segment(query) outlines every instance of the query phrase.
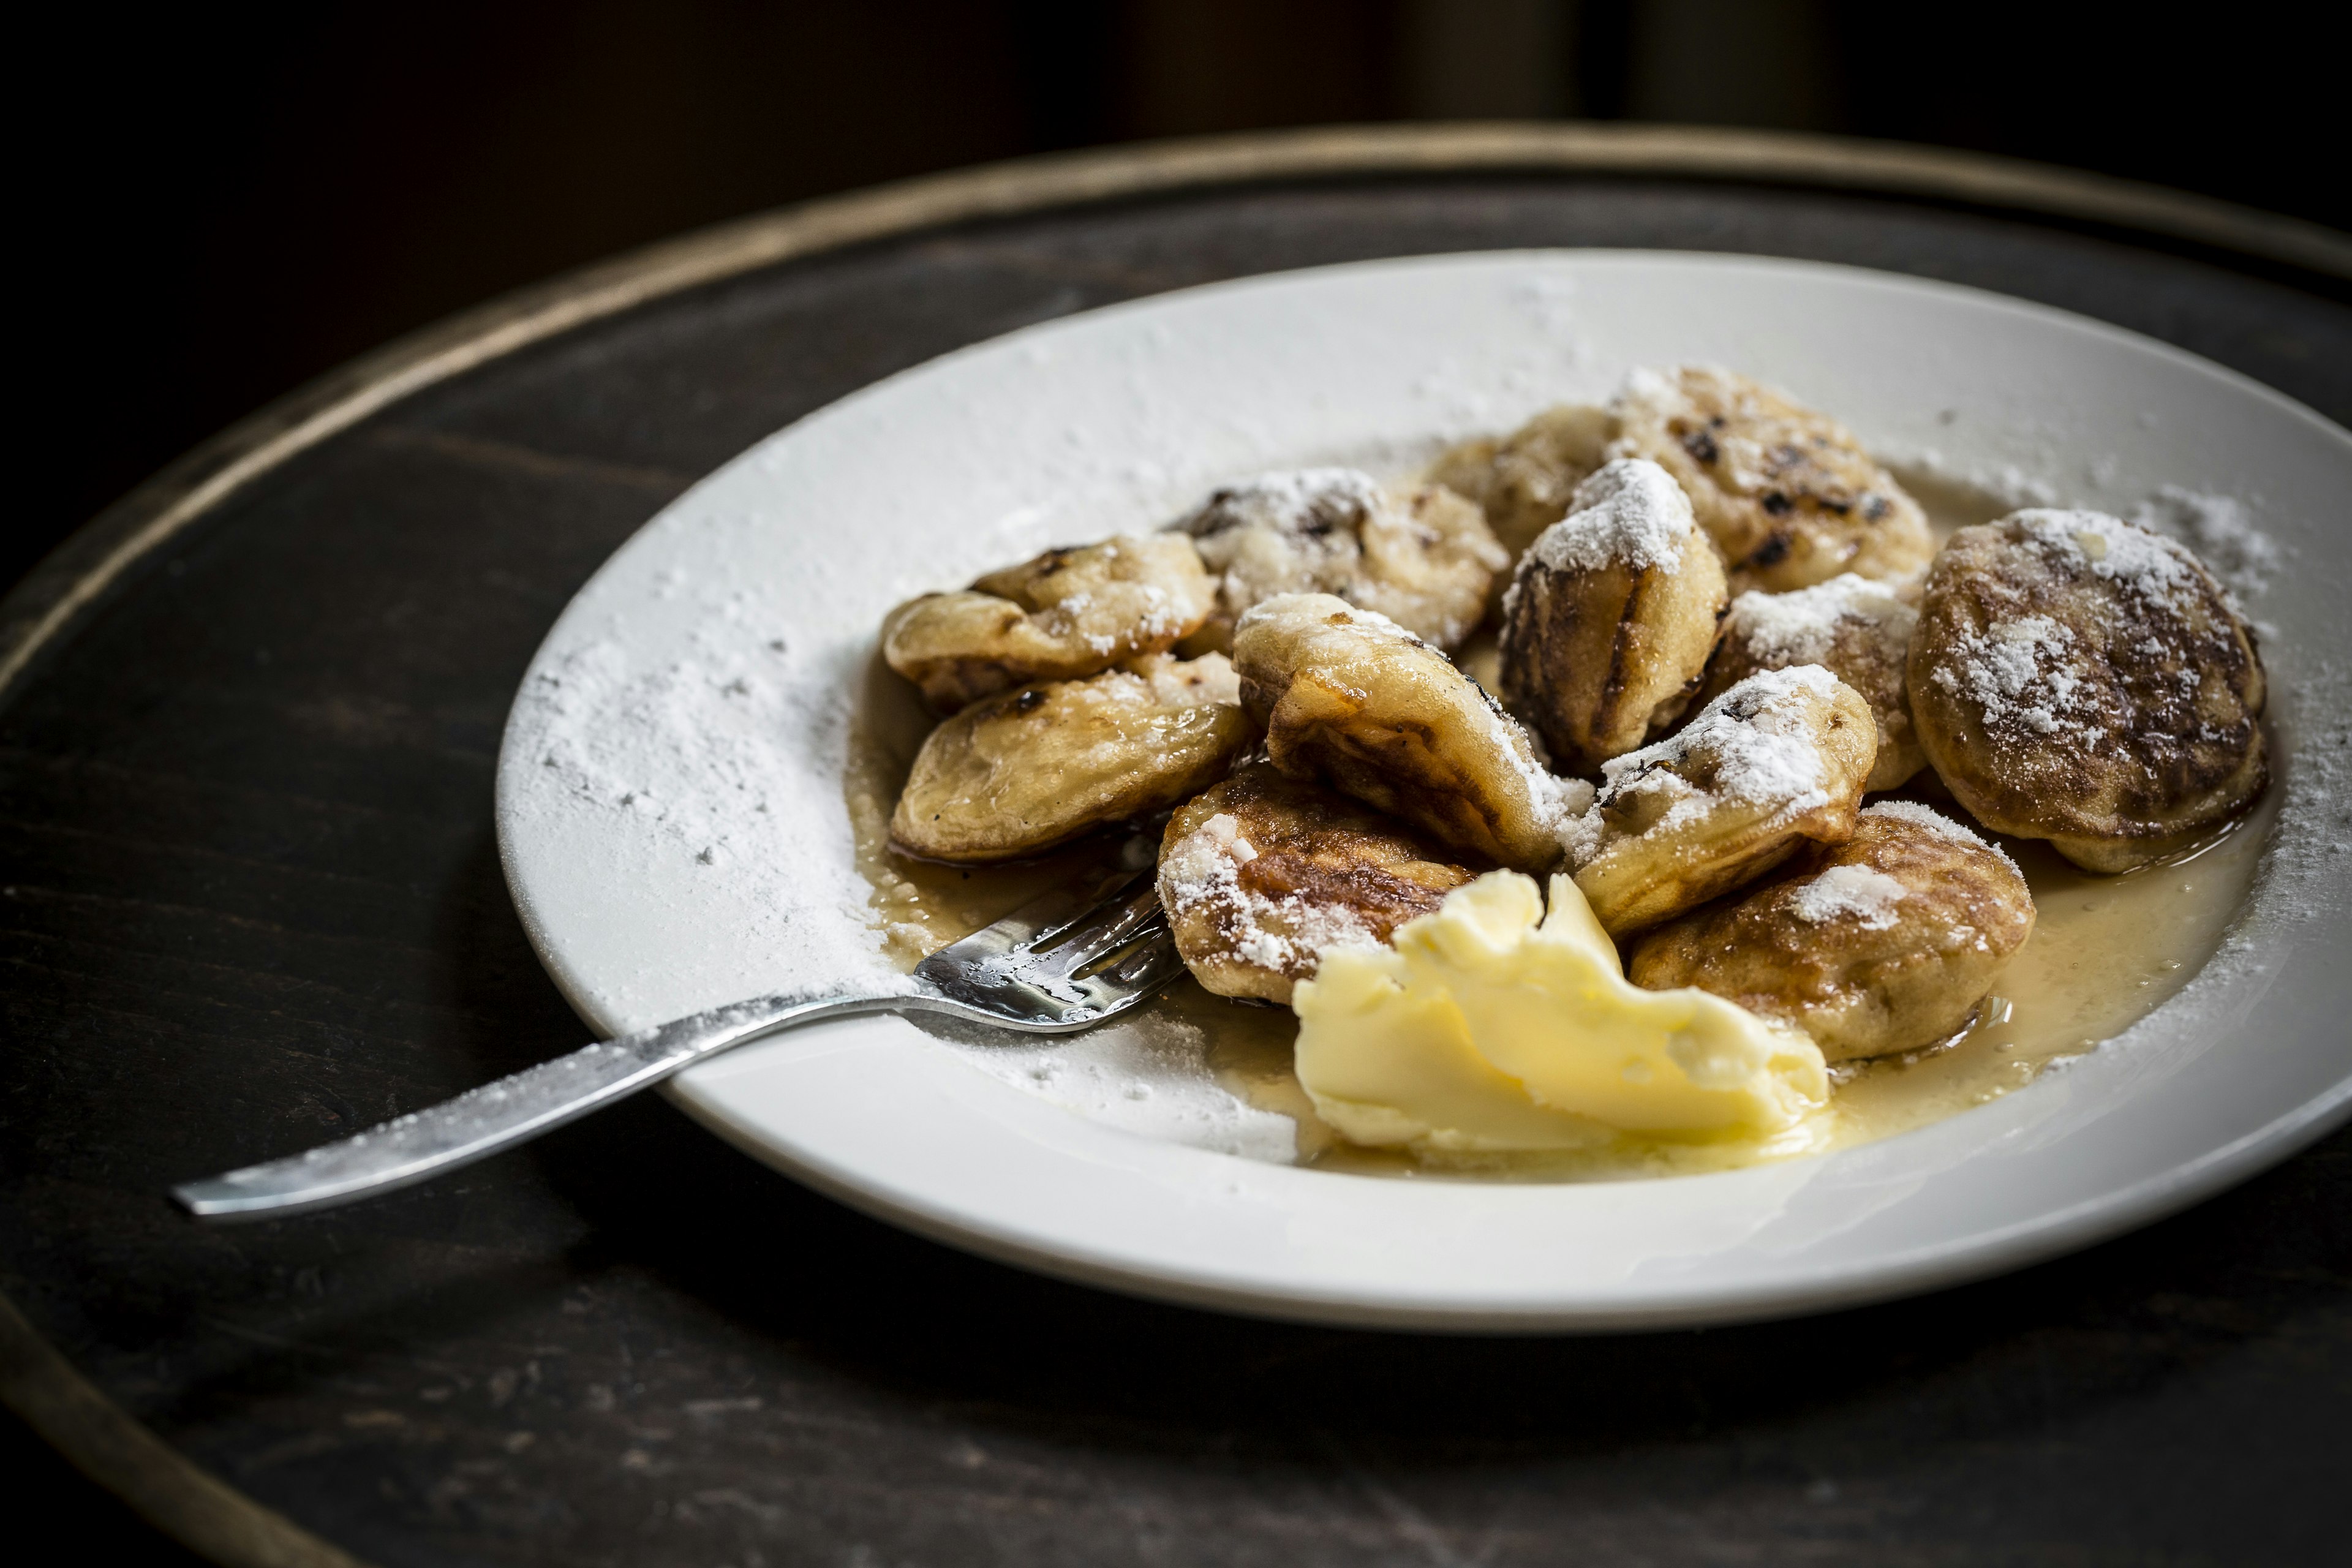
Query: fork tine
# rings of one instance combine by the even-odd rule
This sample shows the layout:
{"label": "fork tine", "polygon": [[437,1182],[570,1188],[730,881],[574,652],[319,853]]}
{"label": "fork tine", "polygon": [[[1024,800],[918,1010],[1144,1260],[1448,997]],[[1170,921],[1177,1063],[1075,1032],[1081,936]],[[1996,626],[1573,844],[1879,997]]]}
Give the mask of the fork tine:
{"label": "fork tine", "polygon": [[1051,889],[986,927],[940,951],[940,955],[952,954],[969,943],[982,943],[991,953],[1033,950],[1054,942],[1091,916],[1102,901],[1102,878]]}
{"label": "fork tine", "polygon": [[932,955],[950,962],[1034,951],[1055,944],[1126,888],[1139,869],[1156,864],[1157,839],[1147,835],[1136,834],[1105,845],[1088,869],[1026,901],[1004,916]]}
{"label": "fork tine", "polygon": [[1108,900],[1123,892],[1131,879],[1096,876],[1048,889],[995,921],[940,949],[925,960],[924,963],[955,963],[1024,954],[1051,944],[1093,917]]}
{"label": "fork tine", "polygon": [[1143,917],[1130,924],[1114,940],[1100,942],[1093,954],[1072,967],[1068,973],[1073,980],[1083,982],[1099,979],[1107,984],[1119,984],[1131,977],[1129,973],[1137,956],[1159,945],[1172,946],[1172,931],[1156,906],[1144,912]]}
{"label": "fork tine", "polygon": [[1164,924],[1154,930],[1145,942],[1119,956],[1117,964],[1110,970],[1110,978],[1117,983],[1143,993],[1150,992],[1182,971],[1184,964],[1174,944],[1172,933]]}
{"label": "fork tine", "polygon": [[1099,950],[1105,930],[1114,922],[1131,926],[1136,917],[1129,912],[1140,887],[1148,893],[1154,878],[1148,870],[1107,877],[1099,874],[1047,891],[992,924],[935,952],[916,966],[917,976],[939,982],[955,976],[969,984],[978,974],[1016,967],[1042,977],[1059,975]]}
{"label": "fork tine", "polygon": [[1157,899],[1155,873],[1139,868],[1115,881],[1096,900],[1070,912],[1085,898],[1083,891],[1057,890],[925,959],[914,971],[952,1009],[1025,1029],[1064,1033],[1122,1014],[1173,978],[1183,968]]}
{"label": "fork tine", "polygon": [[1039,968],[1067,974],[1083,969],[1095,960],[1129,943],[1140,927],[1160,913],[1155,879],[1141,876],[1137,882],[1118,889],[1082,920],[1073,923],[1050,949],[1039,943],[1032,948],[1043,962]]}

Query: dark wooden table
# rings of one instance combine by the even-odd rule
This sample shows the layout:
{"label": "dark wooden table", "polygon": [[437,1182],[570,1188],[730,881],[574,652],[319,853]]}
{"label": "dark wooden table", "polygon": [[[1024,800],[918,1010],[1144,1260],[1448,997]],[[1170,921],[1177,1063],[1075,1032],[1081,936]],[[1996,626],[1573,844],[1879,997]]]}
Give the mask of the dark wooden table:
{"label": "dark wooden table", "polygon": [[1118,160],[850,203],[703,240],[499,309],[354,373],[242,432],[100,521],[6,606],[9,647],[32,650],[0,709],[0,919],[8,965],[0,1134],[0,1389],[52,1440],[171,1530],[225,1561],[275,1563],[880,1564],[2161,1563],[2342,1561],[2352,1383],[2352,1135],[2340,1134],[2221,1199],[2126,1239],[2003,1279],[1874,1310],[1738,1330],[1593,1339],[1473,1340],[1317,1331],[1163,1308],[1015,1273],[872,1223],[751,1163],[648,1096],[442,1184],[331,1215],[243,1229],[199,1229],[165,1205],[165,1184],[333,1135],[578,1044],[583,1035],[526,946],[499,877],[489,814],[493,760],[510,691],[550,621],[610,551],[692,479],[774,428],[887,373],[1027,322],[1204,280],[1360,258],[1515,246],[1644,246],[1824,258],[1970,283],[2084,312],[2184,345],[2352,422],[2352,320],[2323,246],[2087,196],[1870,172],[1865,160],[1595,156],[1580,143],[1470,156],[1446,142],[1391,137],[1345,157],[1258,151],[1218,167]]}

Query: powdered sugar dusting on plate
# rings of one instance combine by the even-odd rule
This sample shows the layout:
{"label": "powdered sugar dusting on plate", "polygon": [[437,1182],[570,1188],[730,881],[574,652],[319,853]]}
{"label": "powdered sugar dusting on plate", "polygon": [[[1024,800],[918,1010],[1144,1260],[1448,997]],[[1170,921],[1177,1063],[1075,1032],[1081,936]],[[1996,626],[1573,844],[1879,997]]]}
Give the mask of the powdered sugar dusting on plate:
{"label": "powdered sugar dusting on plate", "polygon": [[2258,595],[2265,591],[2284,563],[2284,552],[2273,538],[2254,523],[2249,505],[2234,497],[2194,491],[2177,485],[2166,485],[2132,512],[2130,521],[2189,544],[2210,569],[2242,593]]}
{"label": "powdered sugar dusting on plate", "polygon": [[[885,956],[867,884],[856,867],[837,770],[812,771],[806,758],[845,754],[848,692],[817,694],[784,638],[765,635],[724,604],[690,638],[690,656],[639,664],[613,638],[592,636],[541,659],[517,696],[508,745],[539,774],[541,788],[509,793],[513,812],[553,819],[620,847],[636,864],[711,883],[750,923],[741,939],[779,953],[773,984],[903,993],[911,984]],[[838,819],[839,841],[822,842],[808,823]]]}
{"label": "powdered sugar dusting on plate", "polygon": [[2282,895],[2267,902],[2302,917],[2339,910],[2352,899],[2352,668],[2324,661],[2289,687],[2284,719],[2294,726],[2293,755],[2285,774],[2286,801],[2265,860],[2263,880]]}
{"label": "powdered sugar dusting on plate", "polygon": [[2000,508],[2012,509],[2028,506],[2053,507],[2062,502],[2061,491],[2048,480],[2014,462],[1969,463],[1957,460],[1937,447],[1926,447],[1902,452],[1876,451],[1877,458],[1899,472],[1907,471],[1936,486],[1949,487],[1986,498]]}
{"label": "powdered sugar dusting on plate", "polygon": [[1093,1121],[1141,1137],[1276,1164],[1293,1163],[1297,1152],[1297,1124],[1290,1116],[1250,1106],[1219,1085],[1209,1064],[1207,1034],[1198,1024],[1155,1006],[1079,1034],[1056,1037],[1019,1037],[932,1017],[918,1021],[926,1033],[949,1044],[965,1063],[992,1078]]}

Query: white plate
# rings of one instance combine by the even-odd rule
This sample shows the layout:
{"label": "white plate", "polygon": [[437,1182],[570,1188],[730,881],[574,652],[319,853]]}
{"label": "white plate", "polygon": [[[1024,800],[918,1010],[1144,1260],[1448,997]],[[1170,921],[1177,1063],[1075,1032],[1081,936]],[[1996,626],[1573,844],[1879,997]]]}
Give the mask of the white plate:
{"label": "white plate", "polygon": [[612,1032],[796,983],[858,984],[880,965],[853,869],[841,782],[846,718],[887,606],[1043,547],[1160,523],[1219,480],[1310,460],[1400,461],[1444,437],[1507,427],[1547,402],[1603,396],[1633,364],[1726,363],[1844,416],[1873,446],[2119,510],[2167,483],[2243,498],[2286,554],[2274,585],[2251,606],[2265,631],[2285,810],[2246,914],[2205,973],[2128,1034],[2015,1094],[1925,1129],[1830,1156],[1728,1173],[1574,1186],[1377,1180],[1277,1164],[1288,1124],[1223,1097],[1178,1037],[996,1048],[943,1040],[893,1016],[836,1022],[748,1047],[677,1079],[677,1101],[750,1152],[861,1208],[978,1253],[1169,1300],[1332,1322],[1477,1329],[1610,1328],[1733,1321],[1859,1302],[1984,1275],[2102,1238],[2213,1193],[2318,1136],[2352,1109],[2352,939],[2346,914],[2347,617],[2352,438],[2296,404],[2189,354],[2106,326],[1991,295],[1860,270],[1749,258],[1620,252],[1519,252],[1331,268],[1184,291],[1023,331],[888,379],[772,436],[680,498],[612,558],[551,631],[510,717],[499,777],[499,824],[509,887],[550,972],[592,1026]]}

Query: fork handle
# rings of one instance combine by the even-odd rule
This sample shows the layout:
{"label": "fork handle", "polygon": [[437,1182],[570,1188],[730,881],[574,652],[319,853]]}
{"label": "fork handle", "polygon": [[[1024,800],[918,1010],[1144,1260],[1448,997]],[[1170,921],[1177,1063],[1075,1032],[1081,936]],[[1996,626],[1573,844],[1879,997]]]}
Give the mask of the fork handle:
{"label": "fork handle", "polygon": [[925,1005],[925,998],[907,995],[848,996],[786,993],[722,1006],[582,1048],[309,1152],[173,1187],[172,1195],[194,1216],[215,1220],[273,1218],[337,1205],[408,1185],[483,1159],[673,1075],[688,1065],[784,1026],[844,1015]]}

